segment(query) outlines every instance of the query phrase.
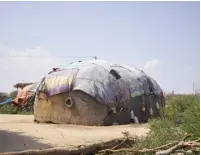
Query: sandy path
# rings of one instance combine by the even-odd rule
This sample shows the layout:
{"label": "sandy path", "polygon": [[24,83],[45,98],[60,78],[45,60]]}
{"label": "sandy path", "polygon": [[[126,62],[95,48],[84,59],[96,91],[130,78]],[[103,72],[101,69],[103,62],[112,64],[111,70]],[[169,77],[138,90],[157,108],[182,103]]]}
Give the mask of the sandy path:
{"label": "sandy path", "polygon": [[54,147],[70,147],[68,148],[74,147],[78,145],[86,145],[102,141],[106,141],[110,140],[114,138],[120,138],[124,136],[120,132],[127,131],[132,134],[141,135],[145,135],[150,130],[144,125],[132,125],[134,124],[129,125],[115,126],[104,127],[84,126],[68,125],[46,124],[39,124],[33,123],[33,116],[29,115],[0,115],[0,152],[15,151],[30,149],[40,149]]}

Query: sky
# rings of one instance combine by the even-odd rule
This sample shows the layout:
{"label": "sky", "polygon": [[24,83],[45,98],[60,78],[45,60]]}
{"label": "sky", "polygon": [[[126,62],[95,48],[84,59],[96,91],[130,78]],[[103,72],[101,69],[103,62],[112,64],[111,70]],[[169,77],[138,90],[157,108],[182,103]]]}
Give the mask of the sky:
{"label": "sky", "polygon": [[173,90],[177,93],[192,93],[194,84],[195,88],[200,88],[200,2],[0,2],[0,61],[1,71],[0,76],[1,82],[0,91],[9,91],[13,89],[13,85],[19,82],[25,82],[30,81],[32,82],[39,81],[54,67],[59,67],[63,68],[71,62],[82,60],[91,60],[95,55],[99,59],[108,61],[114,63],[119,63],[141,69],[146,73],[157,81],[165,92],[170,92]]}

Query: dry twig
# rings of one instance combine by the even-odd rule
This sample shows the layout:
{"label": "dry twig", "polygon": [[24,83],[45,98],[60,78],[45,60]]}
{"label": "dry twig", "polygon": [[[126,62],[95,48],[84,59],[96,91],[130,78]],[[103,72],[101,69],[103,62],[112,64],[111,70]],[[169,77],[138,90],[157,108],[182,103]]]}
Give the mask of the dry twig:
{"label": "dry twig", "polygon": [[[120,153],[124,152],[137,154],[135,153],[156,153],[156,155],[168,155],[173,152],[177,150],[178,149],[188,147],[199,147],[200,145],[201,144],[195,141],[185,142],[184,142],[185,140],[191,136],[192,135],[186,135],[180,142],[176,141],[172,142],[162,146],[154,148],[155,149],[145,149],[139,150],[131,148],[124,148],[116,150],[113,149],[115,148],[110,149],[102,150],[98,152],[105,154],[110,153]],[[163,149],[172,145],[173,145],[174,145],[170,148],[166,150],[161,150]],[[175,145],[173,144],[177,144]]]}
{"label": "dry twig", "polygon": [[175,145],[170,148],[166,150],[156,152],[156,155],[168,155],[181,148],[188,147],[198,147],[201,145],[197,143],[199,142],[184,142],[186,139],[192,136],[190,133],[189,135],[187,135],[183,138],[181,142],[180,142],[176,145]]}
{"label": "dry twig", "polygon": [[[93,154],[97,153],[97,152],[102,154],[111,153],[130,153],[134,154],[141,153],[156,153],[156,155],[168,155],[174,152],[179,152],[189,154],[193,152],[199,152],[200,142],[199,144],[198,140],[185,142],[184,140],[185,140],[191,136],[189,135],[185,136],[180,142],[176,141],[161,146],[153,149],[144,149],[140,150],[132,148],[122,148],[126,141],[129,142],[130,138],[129,140],[128,133],[126,132],[124,133],[123,133],[126,139],[117,139],[110,141],[102,143],[92,145],[84,147],[85,148],[80,147],[79,149],[71,150],[63,148],[62,149],[56,148],[47,149],[43,150],[30,150],[18,152],[14,152],[0,153],[0,155],[40,155],[44,154],[49,155],[69,155],[88,154]],[[170,148],[166,150],[161,150],[166,148],[169,147],[171,147]],[[188,148],[192,149],[190,150],[185,150]],[[186,149],[184,150],[180,150],[178,149],[183,149],[184,148]],[[108,148],[112,148],[113,149],[108,149]],[[116,149],[119,148],[121,149]]]}

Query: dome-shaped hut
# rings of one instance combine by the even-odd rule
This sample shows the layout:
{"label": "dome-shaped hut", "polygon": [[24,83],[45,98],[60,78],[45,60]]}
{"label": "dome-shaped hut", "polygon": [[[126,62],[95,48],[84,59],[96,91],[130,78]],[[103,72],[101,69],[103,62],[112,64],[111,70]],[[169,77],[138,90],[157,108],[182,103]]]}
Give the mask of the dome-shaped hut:
{"label": "dome-shaped hut", "polygon": [[159,111],[164,105],[162,91],[157,82],[140,70],[123,65],[113,64],[99,60],[94,60],[92,61],[87,61],[70,64],[67,68],[54,71],[50,73],[42,80],[39,88],[37,91],[34,106],[34,119],[38,122],[49,122],[67,124],[92,125],[111,125],[115,123],[120,124],[127,124],[133,122],[137,123],[146,122],[151,116],[155,117],[160,115]]}

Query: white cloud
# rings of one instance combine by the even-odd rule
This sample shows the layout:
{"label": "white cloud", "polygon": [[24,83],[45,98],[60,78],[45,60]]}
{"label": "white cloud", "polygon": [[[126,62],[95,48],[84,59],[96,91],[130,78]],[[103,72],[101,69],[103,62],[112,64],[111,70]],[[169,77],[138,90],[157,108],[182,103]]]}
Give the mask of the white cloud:
{"label": "white cloud", "polygon": [[146,70],[154,69],[159,63],[160,62],[159,59],[153,58],[155,59],[150,60],[145,63],[144,68]]}
{"label": "white cloud", "polygon": [[24,58],[28,58],[32,57],[30,58],[36,57],[40,58],[45,57],[51,57],[50,53],[47,51],[48,50],[40,46],[37,46],[33,48],[27,48],[21,51],[11,50],[8,52],[8,56],[11,57],[17,57]]}
{"label": "white cloud", "polygon": [[192,71],[193,69],[193,68],[189,66],[185,69],[187,69],[187,71]]}
{"label": "white cloud", "polygon": [[161,64],[160,60],[156,58],[153,59],[146,62],[145,63],[143,67],[143,69],[145,72],[146,73],[153,78],[157,80],[159,77],[160,70],[159,72],[160,69],[159,64]]}

